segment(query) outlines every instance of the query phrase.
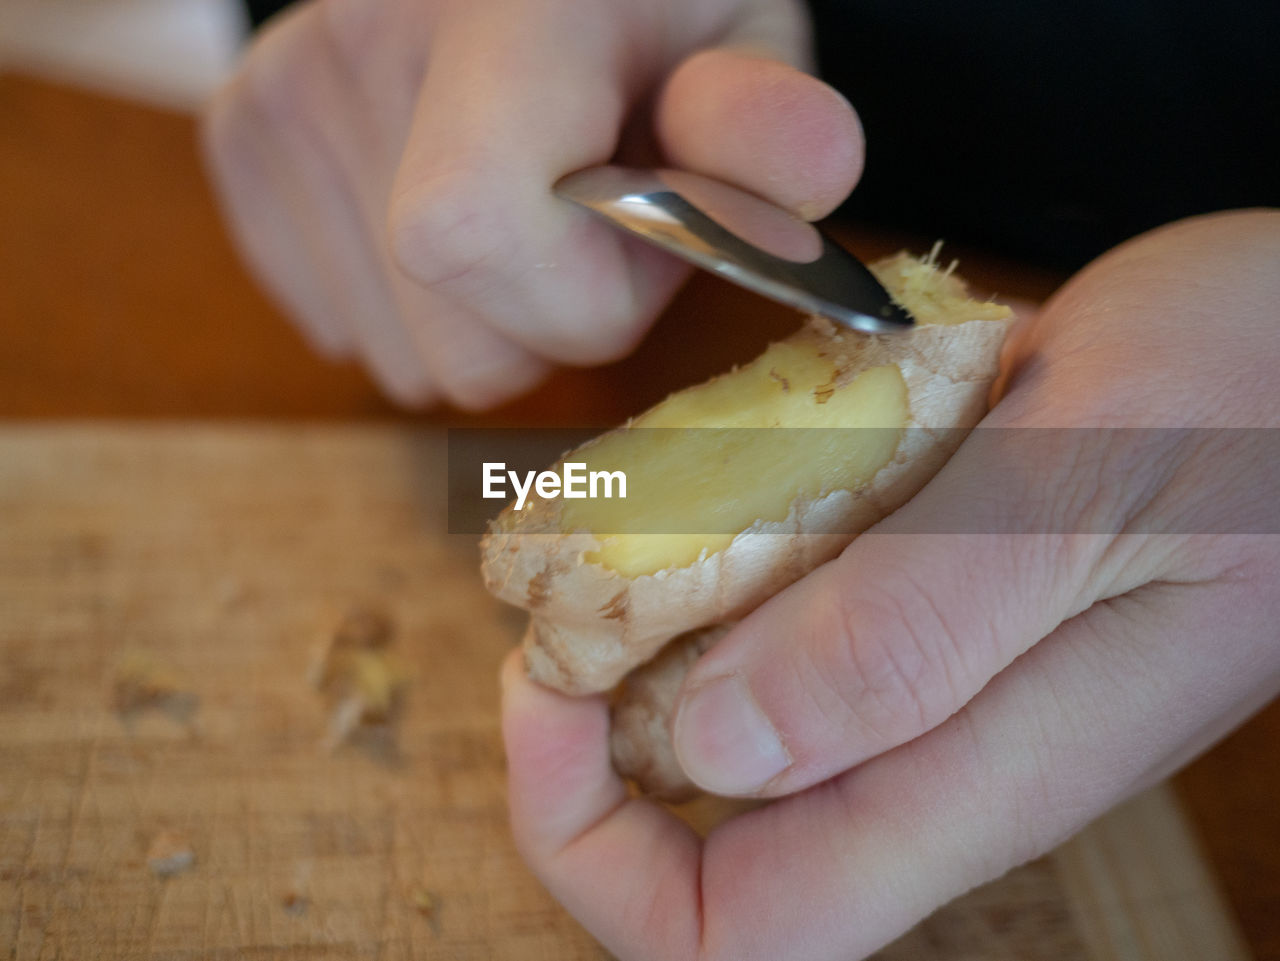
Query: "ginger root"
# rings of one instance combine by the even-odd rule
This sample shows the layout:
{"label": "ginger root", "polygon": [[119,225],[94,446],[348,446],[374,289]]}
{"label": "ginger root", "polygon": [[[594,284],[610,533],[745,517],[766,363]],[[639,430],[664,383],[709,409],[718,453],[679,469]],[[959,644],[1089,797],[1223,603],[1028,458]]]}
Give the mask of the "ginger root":
{"label": "ginger root", "polygon": [[[626,500],[531,498],[520,512],[508,505],[483,540],[482,574],[491,593],[532,613],[524,647],[528,669],[534,680],[575,695],[609,690],[679,633],[740,618],[778,591],[836,554],[858,533],[901,505],[933,475],[984,412],[1011,312],[1003,306],[968,299],[964,284],[934,262],[901,254],[872,266],[878,277],[920,322],[910,333],[875,337],[843,331],[817,318],[753,362],[697,387],[677,393],[639,417],[563,458],[614,469],[624,463],[632,491]],[[756,428],[875,428],[866,430],[756,430]]]}
{"label": "ginger root", "polygon": [[668,802],[681,802],[697,795],[697,789],[684,773],[676,757],[672,740],[674,716],[684,678],[699,657],[729,631],[729,625],[718,625],[682,635],[669,643],[655,659],[631,672],[625,680],[611,711],[610,747],[614,768],[624,777],[634,782],[641,791]]}

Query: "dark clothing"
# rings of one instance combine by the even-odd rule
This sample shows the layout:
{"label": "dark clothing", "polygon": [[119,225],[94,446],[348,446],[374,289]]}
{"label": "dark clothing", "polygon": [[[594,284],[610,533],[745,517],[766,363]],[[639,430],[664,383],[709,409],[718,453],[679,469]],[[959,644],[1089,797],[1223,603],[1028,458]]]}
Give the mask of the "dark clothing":
{"label": "dark clothing", "polygon": [[290,4],[291,0],[245,0],[251,22],[255,28],[260,25],[269,17]]}
{"label": "dark clothing", "polygon": [[821,72],[856,106],[866,131],[867,160],[864,178],[842,212],[852,217],[986,246],[1061,268],[1073,268],[1128,237],[1179,217],[1231,207],[1280,204],[1280,6],[1273,0],[1221,0],[1213,4],[1155,0],[1084,0],[1067,4],[1036,4],[1013,0],[962,3],[931,0],[810,0],[816,20]]}
{"label": "dark clothing", "polygon": [[[1280,204],[1280,6],[1273,0],[1221,0],[1213,4],[1173,0],[1085,0],[1068,4],[1037,4],[1014,0],[966,3],[942,0],[808,0],[814,15],[821,74],[852,101],[864,124],[868,143],[865,175],[841,215],[1003,251],[1024,260],[1071,270],[1127,237],[1182,216],[1232,207]],[[287,4],[287,0],[246,0],[256,21]]]}

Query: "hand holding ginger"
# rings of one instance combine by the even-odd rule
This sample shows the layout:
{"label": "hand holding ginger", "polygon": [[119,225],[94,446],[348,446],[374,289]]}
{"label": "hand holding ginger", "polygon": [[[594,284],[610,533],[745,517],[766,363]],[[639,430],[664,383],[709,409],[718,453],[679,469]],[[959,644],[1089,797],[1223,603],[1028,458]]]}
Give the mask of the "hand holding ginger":
{"label": "hand holding ginger", "polygon": [[[1129,446],[1122,431],[1085,431],[1083,436],[1115,443],[1032,465],[993,462],[967,442],[919,495],[836,557],[764,604],[701,658],[686,682],[675,725],[677,754],[687,773],[705,789],[780,799],[723,825],[703,841],[652,802],[631,799],[610,765],[606,700],[568,697],[529,682],[518,654],[506,664],[504,714],[513,826],[519,847],[544,884],[620,958],[851,959],[873,952],[952,896],[1056,845],[1111,805],[1173,771],[1262,704],[1279,689],[1280,544],[1250,530],[1279,529],[1274,489],[1239,490],[1230,481],[1268,457],[1264,433],[1225,433],[1217,428],[1279,427],[1280,213],[1246,212],[1189,220],[1146,235],[1103,257],[1067,284],[1016,338],[1005,393],[982,426],[1007,428],[1200,427],[1205,443],[1191,449]],[[1040,533],[932,533],[964,503],[970,530],[999,530],[1009,510],[1041,521]],[[1219,534],[1185,523],[1209,510]]]}

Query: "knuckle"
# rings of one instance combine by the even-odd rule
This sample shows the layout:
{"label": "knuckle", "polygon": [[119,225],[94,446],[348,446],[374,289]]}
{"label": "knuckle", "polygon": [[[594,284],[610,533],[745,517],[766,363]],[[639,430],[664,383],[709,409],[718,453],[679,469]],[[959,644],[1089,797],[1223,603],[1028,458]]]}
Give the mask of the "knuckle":
{"label": "knuckle", "polygon": [[507,191],[499,195],[489,173],[460,171],[458,163],[450,159],[431,170],[415,170],[401,187],[393,191],[386,215],[386,244],[395,267],[415,285],[441,295],[485,318],[488,324],[522,347],[559,364],[592,365],[612,362],[631,352],[642,337],[657,310],[644,300],[652,291],[637,292],[628,277],[624,252],[610,246],[614,239],[606,234],[597,248],[575,235],[567,238],[555,207],[540,197]]}
{"label": "knuckle", "polygon": [[835,651],[844,661],[827,674],[841,684],[840,694],[855,722],[888,747],[905,742],[935,727],[962,705],[953,677],[954,653],[958,646],[928,592],[908,578],[900,576],[887,583],[870,604],[865,596],[838,594],[834,630],[837,640]]}
{"label": "knuckle", "polygon": [[508,233],[473,189],[452,177],[442,182],[435,182],[410,189],[393,197],[387,216],[388,242],[397,266],[417,282],[429,288],[449,288],[473,295],[492,283],[494,275],[506,258]]}

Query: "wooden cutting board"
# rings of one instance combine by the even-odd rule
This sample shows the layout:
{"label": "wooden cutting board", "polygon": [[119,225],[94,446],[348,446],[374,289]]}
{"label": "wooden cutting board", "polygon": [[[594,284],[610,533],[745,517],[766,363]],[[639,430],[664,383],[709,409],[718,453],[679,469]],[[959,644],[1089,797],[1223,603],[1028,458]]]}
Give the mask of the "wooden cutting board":
{"label": "wooden cutting board", "polygon": [[[506,829],[495,670],[521,629],[520,617],[488,598],[478,582],[475,538],[446,534],[444,434],[393,427],[191,426],[10,427],[0,428],[0,941],[15,959],[593,959],[607,956],[541,889],[520,863]],[[1233,961],[1247,957],[1169,789],[1161,787],[1115,812],[1058,851],[956,901],[878,956],[896,961]],[[393,648],[410,675],[403,715],[395,732],[364,731],[335,748],[328,744],[329,707],[308,680],[308,667],[350,607],[384,609],[395,621]],[[166,694],[153,702],[122,700],[118,683],[141,664]]]}

